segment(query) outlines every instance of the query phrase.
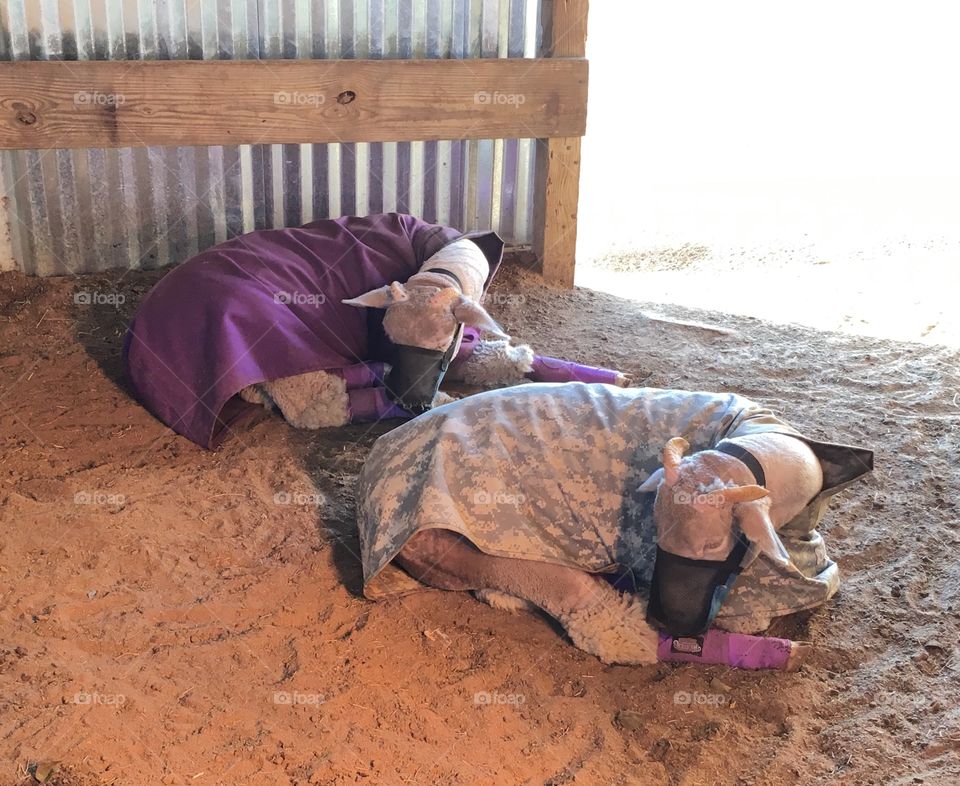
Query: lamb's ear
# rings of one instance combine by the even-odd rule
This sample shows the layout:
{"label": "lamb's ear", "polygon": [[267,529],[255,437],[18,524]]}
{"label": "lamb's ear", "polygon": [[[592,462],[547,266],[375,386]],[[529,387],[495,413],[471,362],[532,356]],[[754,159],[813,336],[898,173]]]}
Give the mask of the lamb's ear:
{"label": "lamb's ear", "polygon": [[755,549],[764,554],[781,568],[786,568],[792,565],[792,561],[777,533],[769,516],[769,499],[765,498],[752,502],[747,502],[736,504],[733,510],[743,533]]}
{"label": "lamb's ear", "polygon": [[718,508],[731,505],[756,501],[769,496],[769,492],[765,487],[754,484],[729,487],[708,494],[709,503]]}
{"label": "lamb's ear", "polygon": [[458,302],[453,305],[452,312],[454,317],[460,322],[468,326],[475,327],[488,332],[502,338],[510,338],[480,304],[467,296],[460,296]]}
{"label": "lamb's ear", "polygon": [[638,491],[641,493],[648,493],[655,492],[663,478],[664,474],[664,470],[660,468],[653,473],[639,486]]}
{"label": "lamb's ear", "polygon": [[378,288],[353,298],[341,300],[343,304],[360,307],[379,308],[384,308],[393,303],[407,300],[408,296],[402,284],[398,282],[394,282],[389,285]]}

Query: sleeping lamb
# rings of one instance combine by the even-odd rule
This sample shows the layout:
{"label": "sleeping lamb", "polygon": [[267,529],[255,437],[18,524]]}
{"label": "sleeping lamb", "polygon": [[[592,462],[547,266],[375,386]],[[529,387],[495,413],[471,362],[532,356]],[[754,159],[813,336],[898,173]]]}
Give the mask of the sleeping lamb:
{"label": "sleeping lamb", "polygon": [[[407,417],[431,404],[448,361],[463,380],[487,385],[516,383],[527,378],[585,378],[625,382],[617,373],[536,357],[528,346],[511,346],[479,301],[502,259],[503,241],[492,232],[464,234],[456,229],[430,224],[409,215],[392,213],[316,221],[301,227],[256,231],[228,240],[171,269],[143,299],[125,337],[124,358],[129,383],[139,399],[168,426],[202,446],[215,448],[255,405],[277,406],[292,424],[309,428],[397,416]],[[479,342],[479,330],[490,330],[501,339]]]}
{"label": "sleeping lamb", "polygon": [[[473,590],[483,600],[499,608],[538,607],[558,620],[576,645],[609,663],[649,663],[656,659],[658,636],[647,617],[676,636],[698,635],[711,624],[740,634],[764,631],[774,617],[825,603],[838,589],[837,565],[828,559],[817,527],[828,497],[872,469],[871,451],[810,440],[757,404],[735,395],[575,384],[529,385],[480,394],[431,412],[379,438],[362,472],[358,493],[365,594],[372,600],[429,586],[449,590]],[[632,579],[640,594],[619,592],[602,574]]]}
{"label": "sleeping lamb", "polygon": [[[449,379],[483,387],[507,386],[529,381],[599,381],[625,386],[629,378],[618,372],[535,355],[529,345],[514,345],[480,303],[491,274],[489,261],[475,241],[464,237],[438,250],[405,284],[396,281],[342,302],[351,306],[384,309],[383,328],[394,346],[393,365],[388,374],[384,363],[370,363],[335,371],[317,371],[263,382],[241,390],[242,399],[280,410],[284,418],[295,427],[311,429],[390,417],[408,417],[451,399],[437,391],[449,365]],[[481,331],[498,336],[493,340],[480,340]]]}

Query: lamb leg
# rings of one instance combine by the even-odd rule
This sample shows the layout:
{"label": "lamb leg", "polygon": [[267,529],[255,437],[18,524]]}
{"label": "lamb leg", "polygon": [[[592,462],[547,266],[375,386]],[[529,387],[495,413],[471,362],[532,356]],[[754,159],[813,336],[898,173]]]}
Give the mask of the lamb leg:
{"label": "lamb leg", "polygon": [[630,385],[630,377],[618,371],[606,368],[589,366],[565,360],[538,355],[533,358],[532,369],[526,376],[530,380],[540,382],[573,382],[600,383],[626,387]]}
{"label": "lamb leg", "polygon": [[644,604],[631,596],[620,594],[607,583],[574,568],[534,561],[491,556],[480,551],[467,538],[448,530],[434,529],[419,532],[411,538],[396,557],[397,564],[423,583],[445,590],[493,590],[511,595],[534,604],[558,620],[578,647],[597,656],[606,663],[654,663],[659,636],[646,622]]}

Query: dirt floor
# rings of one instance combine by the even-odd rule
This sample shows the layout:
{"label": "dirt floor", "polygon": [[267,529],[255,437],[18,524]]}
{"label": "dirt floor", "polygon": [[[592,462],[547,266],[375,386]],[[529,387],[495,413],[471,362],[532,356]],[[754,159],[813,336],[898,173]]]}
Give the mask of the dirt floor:
{"label": "dirt floor", "polygon": [[[960,627],[960,534],[956,499],[960,352],[943,346],[899,343],[622,299],[588,290],[556,292],[516,265],[507,267],[494,288],[493,309],[514,336],[550,353],[622,368],[650,386],[737,391],[771,405],[812,436],[872,446],[877,472],[836,499],[823,529],[845,578],[838,598],[806,618],[779,621],[773,631],[815,642],[812,660],[799,674],[755,673],[691,666],[607,667],[571,646],[550,622],[534,615],[498,612],[461,593],[428,592],[377,605],[361,599],[353,484],[370,445],[389,425],[301,433],[266,413],[212,454],[167,430],[130,398],[121,381],[119,356],[124,324],[158,272],[60,279],[0,275],[0,784],[381,784],[952,784],[960,782],[960,659],[955,655]],[[671,323],[669,319],[705,322],[728,332]]]}

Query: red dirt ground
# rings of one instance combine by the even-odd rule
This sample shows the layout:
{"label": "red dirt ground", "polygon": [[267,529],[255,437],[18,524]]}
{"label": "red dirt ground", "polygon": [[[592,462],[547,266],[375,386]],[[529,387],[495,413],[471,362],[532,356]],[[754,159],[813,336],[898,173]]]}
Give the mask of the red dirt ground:
{"label": "red dirt ground", "polygon": [[[656,784],[948,784],[960,782],[960,720],[957,646],[960,612],[957,488],[958,353],[951,349],[832,334],[719,314],[654,306],[661,315],[722,325],[733,335],[646,318],[643,305],[585,290],[557,292],[514,265],[497,282],[499,316],[513,335],[547,353],[621,367],[649,386],[737,390],[769,404],[812,436],[869,445],[877,451],[877,472],[836,500],[823,529],[845,577],[840,596],[812,616],[778,622],[775,631],[815,642],[813,658],[799,674],[755,673],[692,666],[608,667],[571,646],[553,624],[538,616],[497,612],[465,594],[430,592],[376,605],[361,599],[352,487],[366,453],[386,425],[314,433],[294,431],[278,418],[262,415],[216,453],[205,452],[161,426],[128,395],[120,378],[119,354],[124,326],[138,299],[162,273],[136,273],[53,279],[0,275],[0,709],[0,783],[76,784]],[[124,295],[123,304],[77,305],[76,292]],[[477,694],[499,694],[500,704],[477,703]]]}

